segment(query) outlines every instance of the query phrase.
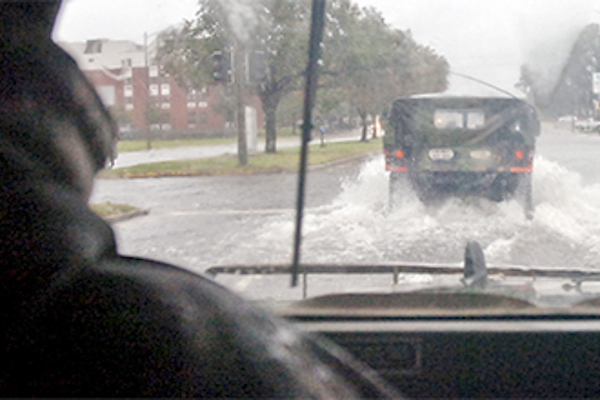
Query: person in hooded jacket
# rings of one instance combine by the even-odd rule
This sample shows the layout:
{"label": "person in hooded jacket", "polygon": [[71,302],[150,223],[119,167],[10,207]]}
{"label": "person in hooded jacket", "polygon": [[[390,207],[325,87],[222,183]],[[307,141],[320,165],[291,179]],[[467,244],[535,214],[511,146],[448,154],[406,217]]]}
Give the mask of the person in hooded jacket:
{"label": "person in hooded jacket", "polygon": [[[300,335],[282,321],[253,306],[208,279],[174,266],[147,260],[119,256],[112,228],[87,207],[95,175],[110,160],[117,127],[73,59],[51,41],[51,30],[61,1],[0,1],[0,166],[2,183],[0,201],[0,339],[0,397],[110,397],[357,398],[358,392],[322,360],[334,365],[344,365],[343,351]],[[365,374],[354,367],[344,373],[351,378]]]}

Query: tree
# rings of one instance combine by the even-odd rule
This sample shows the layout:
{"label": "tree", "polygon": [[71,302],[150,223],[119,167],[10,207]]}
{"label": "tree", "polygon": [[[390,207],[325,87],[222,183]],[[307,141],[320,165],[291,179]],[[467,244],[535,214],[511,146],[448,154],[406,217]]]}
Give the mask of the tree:
{"label": "tree", "polygon": [[287,126],[291,128],[293,133],[296,134],[296,130],[298,127],[298,121],[302,119],[303,94],[301,90],[297,90],[288,94],[282,98],[277,111],[277,126]]}
{"label": "tree", "polygon": [[162,125],[169,121],[169,113],[167,112],[157,105],[151,105],[146,108],[144,116],[145,116],[145,120],[148,125],[158,125],[159,130],[162,130]]}
{"label": "tree", "polygon": [[[197,87],[211,82],[209,57],[214,52],[235,46],[243,46],[250,58],[258,52],[263,55],[265,69],[259,80],[250,82],[251,89],[260,98],[265,118],[266,152],[276,152],[277,110],[284,97],[300,88],[306,64],[310,11],[310,0],[257,0],[240,2],[241,7],[228,7],[228,14],[223,7],[229,4],[226,0],[200,0],[200,7],[195,20],[187,22],[182,29],[167,34],[159,52],[167,69],[185,87]],[[327,100],[319,103],[323,111],[328,113],[336,108],[335,99],[343,103],[345,98],[353,104],[362,121],[365,141],[368,115],[375,115],[395,97],[420,92],[445,90],[448,66],[445,60],[429,48],[418,45],[409,34],[391,29],[373,8],[360,8],[348,0],[332,0],[328,2],[326,32],[323,44],[321,76],[322,80],[320,97],[325,89]]]}
{"label": "tree", "polygon": [[118,125],[119,127],[123,127],[132,124],[132,114],[123,107],[113,106],[109,106],[108,109],[112,117]]}
{"label": "tree", "polygon": [[310,8],[310,1],[278,0],[259,0],[243,3],[243,9],[232,8],[226,13],[221,2],[214,0],[201,0],[197,18],[193,21],[188,21],[181,30],[170,32],[160,51],[161,57],[166,60],[164,67],[186,87],[195,87],[208,84],[211,80],[208,59],[213,52],[235,46],[243,46],[247,55],[259,53],[264,55],[266,70],[259,81],[249,82],[250,88],[260,98],[265,116],[266,152],[276,152],[276,110],[283,96],[295,90],[300,82],[305,64]]}
{"label": "tree", "polygon": [[255,48],[265,52],[267,56],[267,72],[264,79],[256,85],[257,93],[262,102],[263,110],[265,114],[266,152],[276,152],[276,112],[280,102],[285,95],[297,89],[300,85],[306,63],[310,14],[310,2],[289,0],[281,1],[272,0],[262,1],[266,4],[259,16],[259,27],[256,33],[258,40],[254,42]]}
{"label": "tree", "polygon": [[447,87],[448,64],[444,58],[438,55],[431,49],[417,44],[409,33],[393,29],[387,25],[379,12],[372,8],[360,8],[347,0],[330,1],[330,17],[325,47],[329,55],[325,59],[326,81],[330,81],[324,85],[330,90],[332,86],[342,88],[347,98],[354,106],[362,122],[362,133],[361,140],[367,140],[367,117],[376,115],[396,97],[420,93],[442,91]]}

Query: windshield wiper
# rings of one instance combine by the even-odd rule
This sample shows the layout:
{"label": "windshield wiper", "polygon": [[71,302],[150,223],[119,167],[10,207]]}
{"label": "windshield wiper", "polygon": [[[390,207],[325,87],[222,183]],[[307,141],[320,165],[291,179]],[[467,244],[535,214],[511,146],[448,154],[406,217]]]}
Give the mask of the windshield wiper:
{"label": "windshield wiper", "polygon": [[303,285],[303,298],[307,297],[308,282],[307,275],[323,275],[388,274],[392,276],[392,283],[397,286],[400,274],[463,275],[461,281],[465,288],[482,289],[488,289],[488,275],[501,275],[505,277],[538,278],[548,278],[563,279],[573,282],[573,286],[566,284],[562,286],[564,290],[576,289],[581,292],[581,284],[590,281],[600,281],[600,272],[596,269],[570,269],[550,267],[510,266],[486,266],[484,255],[480,245],[475,241],[469,241],[466,247],[464,262],[449,264],[415,263],[363,264],[346,264],[342,265],[328,264],[304,264],[295,266],[274,264],[270,264],[251,266],[244,265],[214,266],[204,272],[214,278],[220,275],[273,275],[296,274],[296,279],[300,268]]}
{"label": "windshield wiper", "polygon": [[312,124],[312,110],[314,105],[318,78],[317,73],[320,46],[323,34],[325,19],[325,0],[313,0],[312,7],[311,27],[309,45],[308,63],[306,73],[306,80],[305,91],[301,149],[297,196],[296,219],[296,224],[294,240],[294,248],[291,272],[292,275],[291,284],[292,288],[297,285],[299,270],[299,264],[305,191],[308,144],[311,138]]}

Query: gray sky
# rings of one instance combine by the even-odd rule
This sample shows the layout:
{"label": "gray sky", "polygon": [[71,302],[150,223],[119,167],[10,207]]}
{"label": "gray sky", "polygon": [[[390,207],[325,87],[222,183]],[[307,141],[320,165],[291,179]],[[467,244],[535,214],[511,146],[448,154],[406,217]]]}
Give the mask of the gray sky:
{"label": "gray sky", "polygon": [[82,41],[95,38],[124,39],[142,43],[144,32],[150,34],[155,33],[169,26],[179,23],[184,19],[192,19],[197,9],[197,0],[64,0],[54,33],[55,40],[64,41]]}
{"label": "gray sky", "polygon": [[[446,57],[455,71],[472,75],[512,91],[518,77],[520,64],[527,62],[547,76],[556,75],[567,55],[576,33],[589,22],[600,20],[600,0],[361,0],[356,0],[360,5],[367,6],[371,5],[380,10],[388,23],[403,30],[410,29],[418,42],[428,45]],[[61,41],[82,41],[92,38],[128,39],[141,43],[145,32],[151,35],[166,27],[194,17],[198,0],[65,0],[55,32],[55,39]],[[457,89],[463,80],[452,80]]]}
{"label": "gray sky", "polygon": [[[377,0],[357,0],[361,4],[374,6],[381,11],[387,22],[402,29],[410,29],[420,43],[429,45],[447,57],[453,70],[486,80],[510,91],[518,79],[520,65],[527,63],[544,75],[555,76],[562,66],[567,57],[574,39],[584,25],[599,20],[600,1],[596,0],[411,0],[399,1]],[[455,84],[464,83],[463,79],[454,79]]]}

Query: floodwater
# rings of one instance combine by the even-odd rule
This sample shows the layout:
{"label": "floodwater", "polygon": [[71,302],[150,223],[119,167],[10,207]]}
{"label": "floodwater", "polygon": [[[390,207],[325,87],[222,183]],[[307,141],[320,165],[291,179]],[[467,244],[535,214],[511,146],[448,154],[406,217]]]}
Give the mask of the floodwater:
{"label": "floodwater", "polygon": [[[466,241],[477,240],[482,246],[488,265],[510,265],[600,268],[600,184],[598,179],[600,146],[600,137],[555,131],[547,127],[539,140],[538,151],[534,161],[533,188],[534,218],[527,221],[520,204],[515,200],[499,203],[479,198],[458,199],[454,197],[434,206],[425,206],[410,189],[405,190],[402,202],[390,212],[388,208],[388,173],[384,170],[382,155],[362,163],[358,173],[347,175],[337,186],[337,194],[305,209],[301,263],[355,264],[402,263],[406,262],[455,264],[463,262]],[[172,212],[120,224],[116,227],[126,253],[166,260],[201,273],[212,265],[290,264],[295,220],[290,202],[285,206],[258,210],[212,210]],[[288,292],[289,277],[219,277],[235,289],[250,293],[252,297],[275,296]],[[369,287],[372,278],[364,277],[344,278],[343,282],[337,277],[318,277],[321,284],[332,290],[351,290],[352,286]],[[280,177],[264,177],[268,180],[284,179]],[[372,283],[380,283],[380,278],[373,278]],[[202,233],[196,229],[202,225],[205,229]],[[291,198],[291,190],[289,185],[286,190]]]}

